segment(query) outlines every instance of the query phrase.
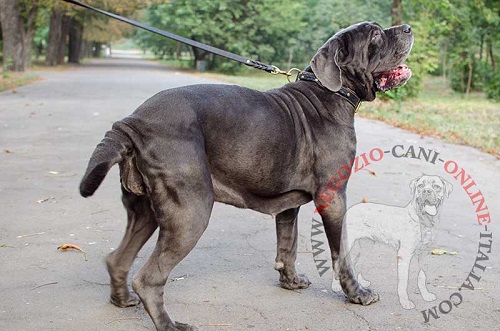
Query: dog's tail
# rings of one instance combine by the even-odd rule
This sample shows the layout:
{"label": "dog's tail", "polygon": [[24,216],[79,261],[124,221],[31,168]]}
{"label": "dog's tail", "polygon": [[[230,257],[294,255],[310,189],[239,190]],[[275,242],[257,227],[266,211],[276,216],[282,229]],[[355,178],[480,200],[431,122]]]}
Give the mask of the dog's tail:
{"label": "dog's tail", "polygon": [[113,129],[113,130],[107,132],[103,140],[96,147],[91,157],[84,176],[83,177],[80,184],[80,194],[84,197],[88,197],[94,194],[101,183],[112,166],[123,161],[128,152],[132,150],[133,145],[130,139],[125,135]]}

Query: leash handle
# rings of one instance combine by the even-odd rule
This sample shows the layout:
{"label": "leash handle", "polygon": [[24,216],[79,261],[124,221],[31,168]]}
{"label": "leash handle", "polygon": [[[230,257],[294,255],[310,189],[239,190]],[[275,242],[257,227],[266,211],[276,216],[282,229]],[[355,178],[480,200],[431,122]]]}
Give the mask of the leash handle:
{"label": "leash handle", "polygon": [[266,71],[266,72],[278,74],[282,72],[277,67],[254,60],[211,46],[171,33],[145,24],[140,23],[131,19],[115,14],[96,8],[84,3],[74,0],[61,0],[93,11],[94,11],[107,16],[134,26],[179,42],[189,45],[223,57],[233,60],[254,68]]}

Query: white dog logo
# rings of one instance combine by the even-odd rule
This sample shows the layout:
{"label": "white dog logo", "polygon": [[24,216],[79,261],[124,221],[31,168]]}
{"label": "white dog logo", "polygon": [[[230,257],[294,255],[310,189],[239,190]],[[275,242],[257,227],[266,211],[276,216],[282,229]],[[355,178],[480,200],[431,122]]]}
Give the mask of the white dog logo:
{"label": "white dog logo", "polygon": [[[409,300],[407,290],[411,260],[416,255],[419,260],[420,270],[418,276],[418,287],[424,301],[435,301],[435,295],[429,292],[426,286],[426,274],[421,268],[421,259],[427,251],[434,237],[440,211],[444,200],[452,191],[452,185],[440,177],[432,175],[423,175],[411,181],[410,188],[413,198],[405,207],[400,207],[374,203],[363,203],[355,205],[348,210],[345,216],[341,253],[341,257],[345,258],[347,263],[351,262],[350,254],[353,247],[359,244],[360,239],[366,238],[389,245],[397,250],[397,256],[398,294],[402,308],[411,309],[416,306]],[[358,273],[358,280],[363,287],[370,284]],[[334,291],[340,289],[340,285],[335,278],[331,286]],[[338,266],[334,266],[334,270],[338,270]]]}

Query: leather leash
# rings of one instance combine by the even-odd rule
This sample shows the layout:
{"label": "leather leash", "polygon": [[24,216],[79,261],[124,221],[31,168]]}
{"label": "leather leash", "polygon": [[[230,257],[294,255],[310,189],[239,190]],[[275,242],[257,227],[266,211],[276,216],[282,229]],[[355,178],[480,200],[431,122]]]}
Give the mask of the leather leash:
{"label": "leather leash", "polygon": [[[289,82],[291,82],[291,77],[294,73],[298,74],[296,80],[314,81],[323,87],[319,79],[315,76],[313,72],[305,70],[303,71],[297,68],[293,68],[287,71],[282,70],[273,65],[267,64],[238,55],[227,51],[192,40],[169,32],[143,24],[128,18],[99,9],[84,3],[74,0],[61,0],[90,10],[91,10],[137,27],[165,37],[206,51],[246,65],[258,69],[263,70],[272,74],[281,74],[286,75]],[[352,90],[342,87],[339,91],[333,92],[345,98],[355,109],[356,113],[361,103],[360,99]]]}
{"label": "leather leash", "polygon": [[277,67],[273,65],[267,64],[254,60],[211,46],[162,30],[140,23],[131,19],[102,10],[75,0],[63,0],[63,1],[88,9],[118,20],[140,28],[165,37],[206,51],[241,63],[273,74],[287,74],[287,72],[281,70]]}

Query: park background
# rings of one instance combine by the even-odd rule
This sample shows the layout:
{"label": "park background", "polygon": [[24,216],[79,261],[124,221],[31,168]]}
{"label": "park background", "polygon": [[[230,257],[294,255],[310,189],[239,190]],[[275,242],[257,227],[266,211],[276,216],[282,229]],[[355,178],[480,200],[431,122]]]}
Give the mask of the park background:
{"label": "park background", "polygon": [[[353,0],[349,1],[331,0],[162,0],[84,0],[89,4],[189,38],[285,69],[293,67],[304,68],[319,47],[338,30],[360,21],[375,21],[386,27],[403,23],[411,24],[415,37],[415,44],[407,63],[413,71],[413,77],[406,86],[380,95],[375,102],[363,104],[359,116],[381,120],[393,125],[424,135],[431,135],[450,142],[472,146],[494,155],[500,158],[500,74],[498,70],[500,29],[500,2],[493,0],[389,0],[373,1]],[[140,49],[144,58],[181,70],[191,71],[196,74],[262,90],[286,84],[283,78],[256,71],[239,64],[138,29],[84,9],[70,5],[60,0],[0,0],[1,45],[2,74],[0,78],[0,91],[10,89],[15,94],[15,87],[37,80],[38,70],[60,70],[89,61],[93,58],[113,56],[119,50]]]}

